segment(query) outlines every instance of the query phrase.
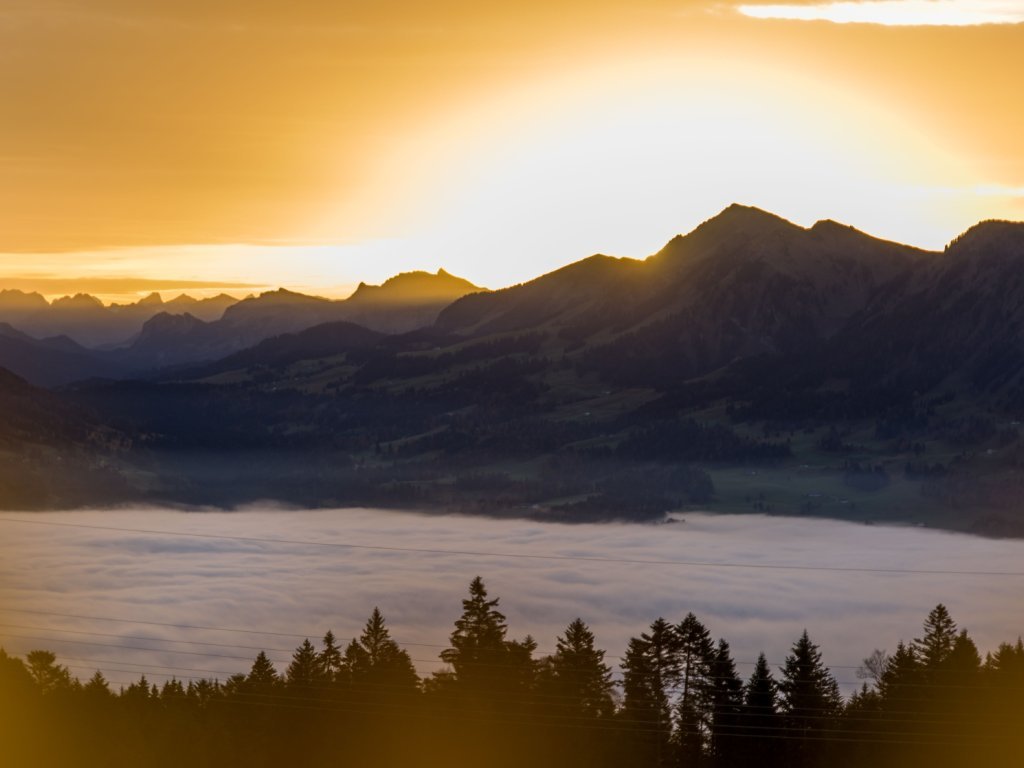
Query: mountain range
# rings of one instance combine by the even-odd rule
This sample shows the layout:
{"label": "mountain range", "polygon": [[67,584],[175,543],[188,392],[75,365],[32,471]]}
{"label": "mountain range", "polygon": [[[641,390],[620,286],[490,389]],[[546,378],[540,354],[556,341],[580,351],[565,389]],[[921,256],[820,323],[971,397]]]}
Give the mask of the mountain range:
{"label": "mountain range", "polygon": [[204,300],[182,295],[165,302],[158,293],[152,293],[134,303],[105,305],[96,297],[84,293],[62,297],[50,302],[38,293],[27,293],[20,290],[0,290],[0,322],[5,322],[36,338],[64,335],[87,347],[100,347],[124,344],[137,335],[146,321],[159,313],[176,314],[188,313],[207,321],[218,319],[229,306],[235,304],[238,300],[224,293]]}
{"label": "mountain range", "polygon": [[[734,205],[644,260],[594,256],[511,288],[484,292],[445,273],[404,275],[336,303],[279,290],[234,304],[217,321],[163,313],[148,319],[135,340],[105,362],[123,372],[66,387],[58,396],[131,440],[130,459],[149,466],[148,493],[165,500],[229,505],[265,497],[301,503],[438,504],[473,510],[513,509],[560,519],[657,516],[679,505],[910,521],[996,533],[1024,534],[1024,516],[1016,509],[1024,456],[1017,425],[1024,416],[1024,269],[1024,223],[982,222],[936,253],[881,240],[830,220],[805,228],[758,209]],[[44,384],[98,376],[70,339],[27,340],[0,328],[0,356],[9,345],[32,345],[61,356],[68,366]]]}
{"label": "mountain range", "polygon": [[55,386],[86,378],[135,376],[165,367],[217,359],[281,334],[300,331],[326,322],[353,321],[380,332],[397,333],[432,324],[442,308],[463,295],[482,289],[441,269],[435,274],[420,272],[399,274],[378,287],[361,284],[349,299],[331,300],[280,289],[240,300],[223,295],[201,301],[185,296],[164,303],[156,293],[134,304],[106,306],[93,297],[82,294],[48,303],[41,295],[0,290],[0,365],[38,385]]}

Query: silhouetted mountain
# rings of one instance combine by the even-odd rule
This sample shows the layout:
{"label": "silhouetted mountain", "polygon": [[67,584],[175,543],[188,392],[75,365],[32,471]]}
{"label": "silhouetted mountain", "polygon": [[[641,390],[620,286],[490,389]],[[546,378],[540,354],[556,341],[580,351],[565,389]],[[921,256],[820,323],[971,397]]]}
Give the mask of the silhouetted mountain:
{"label": "silhouetted mountain", "polygon": [[[863,314],[843,332],[841,341],[848,360],[854,361],[857,369],[846,372],[852,377],[897,385],[923,392],[945,383],[954,388],[972,388],[1005,398],[1015,407],[1024,406],[1024,224],[994,221],[978,224],[953,241],[943,254],[876,297]],[[834,355],[838,365],[839,348]]]}
{"label": "silhouetted mountain", "polygon": [[139,334],[144,323],[158,313],[180,314],[187,311],[195,316],[208,321],[218,320],[226,308],[238,301],[224,294],[199,301],[185,295],[164,303],[159,294],[153,293],[134,303],[105,306],[96,298],[87,294],[80,294],[59,298],[50,303],[37,293],[26,293],[16,290],[2,290],[0,294],[0,322],[6,322],[34,338],[41,338],[63,335],[88,348],[107,347],[126,343]]}
{"label": "silhouetted mountain", "polygon": [[172,374],[176,378],[200,379],[228,371],[278,367],[305,360],[312,360],[333,357],[354,350],[372,347],[382,339],[384,335],[352,323],[342,321],[318,325],[295,334],[286,334],[267,339],[254,346],[228,356],[216,362]]}
{"label": "silhouetted mountain", "polygon": [[150,381],[78,383],[68,395],[139,436],[156,456],[166,498],[201,503],[238,503],[242,485],[246,499],[277,498],[297,503],[442,504],[468,509],[509,508],[564,519],[657,516],[677,505],[918,521],[997,533],[1024,533],[1018,500],[1024,451],[1018,428],[1024,416],[1024,224],[988,222],[965,233],[939,254],[876,239],[829,220],[806,229],[754,208],[732,206],[644,261],[596,255],[510,289],[466,295],[444,309],[433,326],[386,336],[335,318],[365,306],[386,315],[407,308],[417,282],[433,278],[464,288],[448,275],[407,274],[339,303],[280,290],[237,303],[216,322],[165,314],[154,317],[120,361],[140,368],[179,366]]}
{"label": "silhouetted mountain", "polygon": [[227,308],[221,319],[207,324],[188,314],[175,320],[159,315],[147,322],[138,338],[126,352],[125,358],[133,368],[154,368],[214,360],[252,346],[272,337],[299,332],[325,323],[348,322],[363,325],[372,330],[387,333],[400,333],[431,325],[442,308],[458,297],[479,289],[466,281],[441,271],[437,274],[411,273],[394,277],[380,286],[361,286],[349,299],[336,301],[280,289],[241,301]]}
{"label": "silhouetted mountain", "polygon": [[738,358],[767,353],[788,353],[807,349],[836,333],[848,320],[865,308],[879,289],[927,258],[926,252],[876,239],[833,222],[820,222],[808,230],[754,208],[733,205],[686,236],[677,237],[644,262],[596,256],[514,288],[465,298],[443,311],[437,325],[448,332],[475,337],[497,332],[540,330],[555,331],[571,350],[587,347],[585,364],[622,383],[651,383],[660,386],[711,371]]}
{"label": "silhouetted mountain", "polygon": [[223,293],[206,299],[199,300],[184,294],[163,303],[162,310],[174,314],[182,314],[186,312],[206,322],[212,322],[220,319],[227,308],[238,303],[238,299]]}
{"label": "silhouetted mountain", "polygon": [[595,255],[524,284],[492,292],[469,295],[453,303],[439,315],[436,326],[443,331],[473,337],[538,328],[580,329],[580,333],[588,333],[591,329],[615,320],[624,307],[635,303],[635,294],[643,288],[643,263],[630,259],[619,259],[602,255]]}
{"label": "silhouetted mountain", "polygon": [[115,376],[125,373],[126,369],[109,354],[99,353],[85,349],[66,336],[37,340],[17,330],[5,323],[0,323],[0,362],[6,369],[38,386],[57,386],[85,378]]}
{"label": "silhouetted mountain", "polygon": [[33,312],[46,309],[49,305],[45,298],[37,293],[26,293],[19,290],[11,290],[5,289],[0,291],[0,312],[6,313],[13,312]]}

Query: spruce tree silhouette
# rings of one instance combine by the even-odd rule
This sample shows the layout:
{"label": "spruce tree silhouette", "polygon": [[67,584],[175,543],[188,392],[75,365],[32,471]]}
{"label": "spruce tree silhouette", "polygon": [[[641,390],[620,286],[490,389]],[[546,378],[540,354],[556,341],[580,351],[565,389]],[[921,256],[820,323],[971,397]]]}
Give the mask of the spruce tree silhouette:
{"label": "spruce tree silhouette", "polygon": [[834,729],[836,720],[842,708],[842,700],[836,680],[823,664],[820,650],[810,639],[805,629],[799,639],[795,642],[782,670],[782,678],[779,684],[781,709],[788,740],[788,764],[794,766],[817,766],[824,760],[827,751],[824,747],[826,742],[822,737]]}
{"label": "spruce tree silhouette", "polygon": [[762,765],[766,768],[773,768],[781,765],[782,754],[778,737],[778,729],[781,721],[778,709],[778,686],[772,674],[763,651],[758,657],[753,671],[746,685],[744,693],[744,734],[743,745],[744,765]]}
{"label": "spruce tree silhouette", "polygon": [[675,642],[673,650],[677,660],[680,690],[676,707],[675,747],[678,753],[677,758],[682,764],[696,764],[703,758],[709,733],[712,705],[712,669],[715,654],[714,645],[708,630],[693,613],[688,613],[675,629]]}

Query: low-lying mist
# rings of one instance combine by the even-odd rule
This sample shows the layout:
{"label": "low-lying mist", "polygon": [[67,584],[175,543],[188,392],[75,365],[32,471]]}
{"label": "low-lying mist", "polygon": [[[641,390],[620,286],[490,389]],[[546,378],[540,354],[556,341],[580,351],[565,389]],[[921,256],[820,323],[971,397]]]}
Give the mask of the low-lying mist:
{"label": "low-lying mist", "polygon": [[762,649],[776,667],[805,627],[847,692],[860,685],[854,670],[876,646],[893,651],[898,640],[912,641],[928,611],[942,601],[984,652],[1023,633],[1024,541],[986,539],[915,528],[881,527],[809,519],[691,514],[672,524],[557,525],[532,522],[361,509],[306,511],[255,509],[227,513],[132,509],[65,513],[0,515],[0,645],[18,656],[38,647],[52,650],[83,680],[100,668],[116,688],[145,674],[150,681],[226,676],[247,671],[258,650],[265,649],[281,670],[305,636],[317,643],[328,628],[343,642],[358,634],[374,605],[382,609],[394,637],[409,650],[422,674],[436,670],[470,580],[479,573],[507,616],[511,637],[535,636],[541,651],[553,651],[556,637],[577,615],[589,623],[614,667],[628,640],[660,615],[675,623],[692,610],[716,636],[728,639],[744,676]]}

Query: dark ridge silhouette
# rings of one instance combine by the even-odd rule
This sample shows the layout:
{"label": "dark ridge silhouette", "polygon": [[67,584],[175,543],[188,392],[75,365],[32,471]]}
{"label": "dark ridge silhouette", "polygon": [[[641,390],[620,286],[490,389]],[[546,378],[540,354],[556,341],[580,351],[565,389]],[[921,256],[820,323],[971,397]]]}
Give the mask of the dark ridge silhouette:
{"label": "dark ridge silhouette", "polygon": [[479,287],[464,279],[451,275],[442,268],[433,274],[422,271],[402,273],[388,279],[380,286],[367,285],[361,282],[355,292],[346,300],[354,304],[364,303],[418,303],[430,305],[439,302],[449,303],[455,299],[468,294],[482,291]]}
{"label": "dark ridge silhouette", "polygon": [[35,387],[7,370],[0,368],[0,475],[0,498],[7,509],[30,509],[110,503],[127,497],[132,491],[116,467],[118,461],[131,447],[130,436],[105,424],[94,414],[53,393]]}
{"label": "dark ridge silhouette", "polygon": [[121,365],[108,354],[98,353],[85,349],[66,336],[37,340],[4,323],[0,323],[0,362],[10,371],[41,386],[58,386],[85,378],[116,376],[126,373],[126,366]]}
{"label": "dark ridge silhouette", "polygon": [[[1024,225],[990,221],[971,229],[938,254],[877,239],[830,220],[804,228],[752,207],[732,206],[644,261],[596,255],[510,289],[464,295],[440,311],[435,324],[391,334],[335,318],[371,310],[399,326],[424,308],[405,301],[428,284],[461,292],[466,284],[446,274],[409,273],[339,303],[279,290],[238,303],[212,324],[187,314],[152,317],[133,346],[103,360],[123,366],[120,372],[87,367],[65,339],[33,343],[9,328],[1,343],[20,350],[23,371],[55,384],[90,375],[107,379],[75,383],[61,397],[89,408],[141,446],[115,463],[125,478],[151,477],[132,492],[171,502],[231,505],[265,498],[304,504],[430,506],[562,520],[657,519],[678,508],[830,515],[854,520],[912,522],[994,535],[1024,535],[1019,499],[1024,452],[1019,426],[1024,422]],[[150,381],[114,381],[130,374]]]}
{"label": "dark ridge silhouette", "polygon": [[431,325],[442,308],[465,293],[480,290],[466,281],[441,271],[437,274],[413,273],[397,276],[379,286],[362,286],[349,299],[336,301],[280,289],[241,301],[227,308],[219,321],[201,324],[194,318],[187,320],[170,320],[157,316],[147,322],[138,338],[124,353],[124,359],[134,369],[156,368],[216,360],[281,334],[293,334],[324,323],[347,322],[362,325],[374,331],[386,333],[402,333]]}
{"label": "dark ridge silhouette", "polygon": [[381,341],[385,335],[352,323],[340,321],[318,325],[294,334],[286,334],[265,340],[254,346],[228,356],[208,365],[168,373],[171,378],[199,379],[234,370],[243,370],[258,367],[278,367],[305,360],[313,360],[332,357],[351,351],[371,347]]}
{"label": "dark ridge silhouette", "polygon": [[153,293],[134,303],[105,306],[96,298],[85,293],[56,299],[51,303],[37,293],[27,293],[17,290],[1,290],[0,295],[0,322],[5,322],[36,338],[64,335],[87,347],[107,347],[125,344],[138,334],[144,323],[156,314],[163,312],[175,314],[187,311],[202,319],[210,321],[219,319],[227,307],[238,300],[224,294],[207,299],[198,300],[184,295],[164,303],[159,294]]}
{"label": "dark ridge silhouette", "polygon": [[876,292],[928,256],[919,250],[882,241],[833,223],[821,223],[807,230],[759,209],[733,205],[689,234],[672,239],[661,251],[643,262],[595,257],[504,291],[461,299],[442,313],[437,325],[445,331],[472,335],[552,326],[578,340],[590,339],[607,348],[596,354],[609,357],[609,365],[640,371],[674,360],[675,375],[698,376],[745,355],[793,351],[834,334],[869,302]]}

